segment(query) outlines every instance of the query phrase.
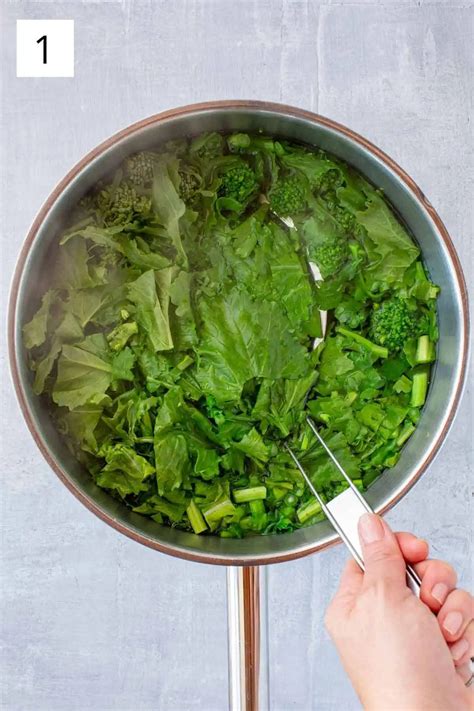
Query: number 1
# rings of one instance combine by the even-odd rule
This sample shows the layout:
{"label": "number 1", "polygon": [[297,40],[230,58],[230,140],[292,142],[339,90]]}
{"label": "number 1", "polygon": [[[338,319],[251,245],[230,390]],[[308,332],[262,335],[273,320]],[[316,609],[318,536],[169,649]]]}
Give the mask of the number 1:
{"label": "number 1", "polygon": [[39,44],[43,42],[43,64],[47,64],[47,37],[48,36],[44,35],[42,37],[37,40],[37,44]]}

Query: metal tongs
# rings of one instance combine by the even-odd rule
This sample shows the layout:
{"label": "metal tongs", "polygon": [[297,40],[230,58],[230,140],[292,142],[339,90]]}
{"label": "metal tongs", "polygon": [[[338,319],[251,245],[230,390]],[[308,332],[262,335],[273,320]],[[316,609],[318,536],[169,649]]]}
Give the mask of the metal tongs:
{"label": "metal tongs", "polygon": [[[311,481],[297,457],[288,445],[285,446],[312,493],[320,505],[323,511],[345,544],[360,567],[364,571],[364,562],[358,532],[358,522],[361,516],[367,513],[375,513],[372,509],[327,445],[321,437],[313,421],[307,416],[307,422],[313,433],[345,480],[349,487],[328,502],[325,502]],[[420,594],[421,580],[413,568],[407,563],[406,570],[407,585],[418,598]]]}

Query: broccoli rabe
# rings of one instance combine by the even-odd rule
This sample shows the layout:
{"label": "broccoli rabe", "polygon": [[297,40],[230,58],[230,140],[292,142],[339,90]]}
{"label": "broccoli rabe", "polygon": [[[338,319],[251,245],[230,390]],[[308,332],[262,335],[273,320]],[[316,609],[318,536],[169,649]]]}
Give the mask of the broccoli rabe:
{"label": "broccoli rabe", "polygon": [[338,326],[335,331],[356,343],[361,345],[378,358],[387,358],[389,354],[388,348],[377,343],[375,343],[364,337],[360,334],[344,327]]}
{"label": "broccoli rabe", "polygon": [[208,133],[193,139],[189,147],[190,156],[196,156],[202,159],[213,159],[221,155],[222,155],[225,143],[223,138],[218,132]]}
{"label": "broccoli rabe", "polygon": [[425,402],[426,398],[429,381],[429,372],[428,367],[426,365],[418,367],[413,375],[413,383],[410,406],[418,408],[422,407]]}
{"label": "broccoli rabe", "polygon": [[36,393],[47,396],[55,420],[95,482],[118,499],[117,503],[154,522],[199,535],[232,538],[288,532],[317,523],[324,515],[282,444],[290,445],[327,501],[340,493],[345,485],[305,421],[305,414],[314,417],[325,440],[358,488],[365,490],[387,467],[393,466],[416,427],[428,393],[431,364],[435,361],[438,336],[435,299],[439,291],[426,274],[415,245],[381,194],[347,166],[323,152],[263,135],[213,133],[191,138],[179,138],[132,155],[110,176],[104,177],[81,201],[57,247],[58,258],[51,270],[51,286],[24,332]]}
{"label": "broccoli rabe", "polygon": [[296,174],[292,174],[280,180],[279,180],[269,193],[270,208],[281,217],[291,217],[296,214],[301,212],[305,209],[307,202],[307,189],[303,177]]}
{"label": "broccoli rabe", "polygon": [[321,245],[312,251],[311,257],[315,261],[319,268],[323,279],[336,273],[341,269],[348,257],[348,251],[347,244],[343,242],[328,243],[330,242]]}
{"label": "broccoli rabe", "polygon": [[121,182],[117,187],[111,186],[101,191],[97,197],[97,209],[105,224],[109,225],[128,222],[138,215],[145,215],[149,213],[151,209],[151,198],[144,195],[140,195],[134,186],[126,182]]}
{"label": "broccoli rabe", "polygon": [[200,178],[196,173],[189,170],[179,170],[179,176],[180,180],[179,187],[179,192],[180,196],[184,202],[189,202],[193,200],[200,186],[201,182]]}
{"label": "broccoli rabe", "polygon": [[108,335],[107,338],[110,348],[114,351],[122,351],[130,338],[134,335],[138,333],[138,327],[136,322],[128,322],[117,325]]}
{"label": "broccoli rabe", "polygon": [[153,166],[157,156],[148,152],[140,152],[129,157],[126,162],[126,171],[129,181],[136,186],[148,186],[153,180]]}
{"label": "broccoli rabe", "polygon": [[337,188],[341,183],[341,172],[336,169],[328,169],[321,175],[316,184],[316,191],[319,193],[324,194]]}
{"label": "broccoli rabe", "polygon": [[250,136],[248,134],[240,133],[230,135],[227,140],[227,144],[229,149],[231,153],[237,153],[244,150],[250,146],[251,142]]}
{"label": "broccoli rabe", "polygon": [[401,297],[396,296],[386,300],[381,303],[374,303],[373,310],[371,316],[370,333],[375,342],[388,348],[392,353],[402,349],[407,339],[415,335],[417,325],[416,321],[416,317],[407,300]]}
{"label": "broccoli rabe", "polygon": [[355,215],[347,209],[341,206],[335,196],[326,196],[325,201],[327,209],[335,219],[344,232],[356,236],[356,237],[362,234],[363,229],[356,219]]}
{"label": "broccoli rabe", "polygon": [[243,162],[240,164],[230,168],[222,175],[219,191],[220,195],[233,199],[240,203],[245,203],[256,189],[257,185],[256,177],[254,172],[247,163]]}

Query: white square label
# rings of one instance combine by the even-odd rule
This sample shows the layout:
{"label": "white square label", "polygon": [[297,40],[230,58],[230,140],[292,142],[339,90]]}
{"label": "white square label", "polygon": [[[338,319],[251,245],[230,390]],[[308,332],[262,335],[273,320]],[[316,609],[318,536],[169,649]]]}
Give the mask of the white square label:
{"label": "white square label", "polygon": [[74,77],[74,20],[17,20],[17,77]]}

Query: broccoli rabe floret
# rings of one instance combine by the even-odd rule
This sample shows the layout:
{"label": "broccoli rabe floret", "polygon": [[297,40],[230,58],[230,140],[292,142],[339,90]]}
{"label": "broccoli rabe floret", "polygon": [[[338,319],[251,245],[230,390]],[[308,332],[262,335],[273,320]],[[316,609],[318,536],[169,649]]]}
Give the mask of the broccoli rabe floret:
{"label": "broccoli rabe floret", "polygon": [[122,323],[115,327],[107,337],[110,348],[114,351],[122,351],[130,338],[138,332],[138,328],[136,322],[125,322],[127,323]]}
{"label": "broccoli rabe floret", "polygon": [[223,174],[219,191],[220,195],[231,198],[240,203],[244,203],[256,189],[257,183],[254,171],[244,161],[242,163],[229,169]]}
{"label": "broccoli rabe floret", "polygon": [[415,335],[417,326],[416,317],[407,300],[401,297],[392,297],[379,304],[375,304],[372,313],[370,330],[372,338],[379,344],[387,347],[392,352],[401,350],[407,339]]}
{"label": "broccoli rabe floret", "polygon": [[196,195],[201,183],[199,176],[195,173],[187,170],[180,170],[179,173],[180,182],[179,187],[179,194],[184,202],[190,202]]}
{"label": "broccoli rabe floret", "polygon": [[80,200],[78,204],[79,211],[82,213],[94,213],[97,208],[97,197],[94,193],[90,192],[83,196]]}
{"label": "broccoli rabe floret", "polygon": [[362,228],[361,227],[352,213],[345,209],[337,205],[333,212],[334,217],[345,232],[356,234],[354,235],[360,234]]}
{"label": "broccoli rabe floret", "polygon": [[330,191],[332,191],[340,185],[342,180],[340,170],[333,168],[324,172],[317,181],[316,186],[315,186],[318,193],[324,194]]}
{"label": "broccoli rabe floret", "polygon": [[342,242],[328,242],[317,247],[312,251],[311,258],[317,264],[324,279],[338,272],[346,261],[348,257],[348,252],[347,243]]}
{"label": "broccoli rabe floret", "polygon": [[122,182],[116,187],[109,186],[100,192],[97,197],[97,208],[105,224],[116,224],[125,223],[131,220],[135,215],[146,214],[151,210],[151,199],[138,193],[134,186],[126,182]]}
{"label": "broccoli rabe floret", "polygon": [[189,150],[191,156],[197,156],[202,159],[212,159],[222,155],[224,147],[224,139],[219,133],[213,132],[198,137],[192,140],[190,145]]}
{"label": "broccoli rabe floret", "polygon": [[146,152],[140,152],[129,157],[126,162],[125,166],[127,175],[129,180],[133,185],[140,186],[148,186],[153,180],[153,168],[155,157],[153,154]]}
{"label": "broccoli rabe floret", "polygon": [[235,133],[228,137],[227,143],[229,150],[233,153],[237,153],[244,150],[250,146],[251,142],[250,136],[248,134],[240,133]]}
{"label": "broccoli rabe floret", "polygon": [[363,232],[363,228],[358,222],[354,214],[339,204],[335,195],[333,196],[325,197],[325,203],[327,208],[331,214],[345,233],[349,233],[355,236],[359,235]]}
{"label": "broccoli rabe floret", "polygon": [[275,213],[281,217],[291,217],[305,209],[307,202],[307,188],[303,178],[295,174],[286,177],[278,181],[269,194],[270,207]]}

